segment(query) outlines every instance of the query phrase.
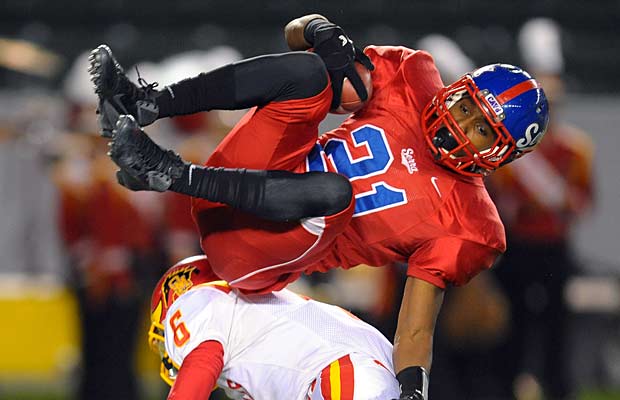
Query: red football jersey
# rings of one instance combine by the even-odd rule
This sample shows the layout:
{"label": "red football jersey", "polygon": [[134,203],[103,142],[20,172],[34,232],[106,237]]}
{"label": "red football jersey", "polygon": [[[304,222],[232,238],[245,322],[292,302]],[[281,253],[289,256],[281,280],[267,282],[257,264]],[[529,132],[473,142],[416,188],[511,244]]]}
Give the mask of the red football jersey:
{"label": "red football jersey", "polygon": [[424,139],[419,116],[433,96],[443,85],[432,58],[427,53],[402,47],[370,46],[365,50],[377,68],[372,73],[374,94],[366,106],[348,119],[338,128],[321,136],[320,143],[308,160],[309,170],[319,170],[329,161],[338,172],[350,177],[356,201],[353,218],[343,233],[337,237],[324,259],[310,267],[308,271],[325,270],[337,265],[347,268],[363,263],[378,266],[394,261],[408,262],[408,275],[420,278],[443,288],[448,284],[459,285],[465,283],[483,269],[489,268],[498,254],[505,250],[505,237],[502,223],[481,179],[462,176],[445,169],[434,162]]}
{"label": "red football jersey", "polygon": [[250,110],[212,154],[206,165],[222,167],[303,171],[336,171],[348,177],[352,183],[355,199],[347,209],[335,215],[286,223],[267,221],[220,204],[198,199],[193,199],[193,214],[202,238],[201,243],[215,273],[235,287],[250,291],[279,290],[304,272],[322,271],[340,266],[348,268],[362,263],[379,266],[395,261],[409,262],[408,273],[442,288],[449,284],[463,284],[480,271],[490,266],[495,258],[506,247],[503,226],[480,178],[463,177],[445,169],[433,161],[422,133],[420,115],[433,96],[443,85],[430,54],[401,47],[371,47],[365,50],[377,67],[372,73],[374,94],[365,107],[350,117],[338,128],[321,136],[317,142],[319,123],[324,119],[331,103],[330,86],[312,98],[275,102]]}

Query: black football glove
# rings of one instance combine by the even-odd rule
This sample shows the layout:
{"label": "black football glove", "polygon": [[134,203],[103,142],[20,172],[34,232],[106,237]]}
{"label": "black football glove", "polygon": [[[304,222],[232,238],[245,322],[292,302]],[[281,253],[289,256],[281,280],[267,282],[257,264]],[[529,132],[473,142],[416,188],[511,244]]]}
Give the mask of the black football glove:
{"label": "black football glove", "polygon": [[113,132],[108,154],[120,169],[117,173],[117,180],[122,185],[133,191],[144,190],[163,192],[170,188],[175,179],[180,178],[187,163],[181,157],[171,150],[166,150],[157,145],[139,126],[132,115],[120,115]]}
{"label": "black football glove", "polygon": [[401,394],[399,398],[397,399],[391,399],[394,400],[425,400],[423,396],[423,395],[417,393],[415,394]]}
{"label": "black football glove", "polygon": [[398,400],[428,400],[428,391],[429,377],[427,372],[422,366],[412,366],[406,368],[398,373],[396,377],[400,385],[401,394]]}
{"label": "black football glove", "polygon": [[374,66],[370,58],[363,53],[359,48],[355,47],[352,40],[347,36],[342,28],[334,24],[326,22],[317,28],[314,32],[313,39],[313,44],[314,52],[320,56],[324,62],[330,76],[333,92],[332,109],[337,108],[340,104],[344,78],[348,78],[362,101],[368,100],[368,94],[362,80],[359,76],[355,68],[354,63],[356,61],[361,63],[370,71],[374,70]]}

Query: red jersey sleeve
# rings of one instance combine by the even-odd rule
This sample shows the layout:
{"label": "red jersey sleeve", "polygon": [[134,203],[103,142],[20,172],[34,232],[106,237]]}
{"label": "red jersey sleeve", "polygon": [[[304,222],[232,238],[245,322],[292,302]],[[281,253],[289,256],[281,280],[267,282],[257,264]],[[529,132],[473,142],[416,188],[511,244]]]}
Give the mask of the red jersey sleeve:
{"label": "red jersey sleeve", "polygon": [[[450,183],[450,176],[447,172],[439,175],[438,186],[445,195],[445,201],[433,217],[427,220],[426,237],[410,256],[408,264],[408,275],[425,280],[441,288],[451,285],[456,286],[464,285],[480,272],[491,267],[498,255],[505,251],[506,243],[504,228],[496,209],[487,192],[481,179],[465,180],[460,178]],[[415,229],[422,230],[424,225],[420,225]],[[448,181],[446,186],[442,186],[444,181]]]}
{"label": "red jersey sleeve", "polygon": [[174,384],[171,389],[167,398],[169,400],[183,400],[188,399],[207,400],[211,392],[216,386],[217,379],[221,373],[223,368],[223,347],[218,341],[205,341],[189,353],[184,359]]}
{"label": "red jersey sleeve", "polygon": [[449,284],[456,286],[464,285],[477,274],[483,270],[491,267],[495,259],[501,253],[496,249],[481,244],[456,237],[447,236],[430,240],[425,243],[409,258],[407,275],[421,279],[443,289]]}
{"label": "red jersey sleeve", "polygon": [[412,107],[420,112],[429,103],[439,88],[443,87],[439,72],[431,55],[424,51],[415,50],[400,46],[368,46],[364,51],[371,59],[376,67],[372,74],[373,86],[375,93],[372,98],[390,107],[402,108],[408,110]]}

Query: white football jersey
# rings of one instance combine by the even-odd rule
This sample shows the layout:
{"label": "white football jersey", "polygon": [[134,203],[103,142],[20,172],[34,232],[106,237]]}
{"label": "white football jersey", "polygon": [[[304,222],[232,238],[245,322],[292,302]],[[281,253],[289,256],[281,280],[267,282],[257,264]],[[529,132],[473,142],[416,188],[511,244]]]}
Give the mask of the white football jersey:
{"label": "white football jersey", "polygon": [[212,340],[220,342],[224,350],[224,367],[217,384],[233,399],[254,400],[305,400],[310,385],[324,368],[333,361],[345,355],[353,353],[365,354],[381,363],[394,373],[392,365],[392,345],[379,331],[341,308],[304,298],[286,289],[266,295],[244,296],[226,286],[206,284],[197,286],[179,297],[168,310],[165,325],[166,350],[174,363],[181,366],[185,357],[202,342]]}

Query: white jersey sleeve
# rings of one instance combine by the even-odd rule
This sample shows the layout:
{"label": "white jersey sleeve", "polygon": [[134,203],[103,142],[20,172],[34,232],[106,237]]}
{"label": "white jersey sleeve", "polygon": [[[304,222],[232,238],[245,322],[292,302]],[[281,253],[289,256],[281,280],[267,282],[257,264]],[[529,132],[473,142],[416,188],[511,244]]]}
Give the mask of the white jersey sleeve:
{"label": "white jersey sleeve", "polygon": [[230,289],[207,285],[202,287],[197,287],[180,296],[169,309],[165,321],[165,343],[166,349],[171,359],[177,366],[181,366],[185,357],[202,342],[212,340],[219,342],[225,349],[227,346],[237,297],[229,294]]}

